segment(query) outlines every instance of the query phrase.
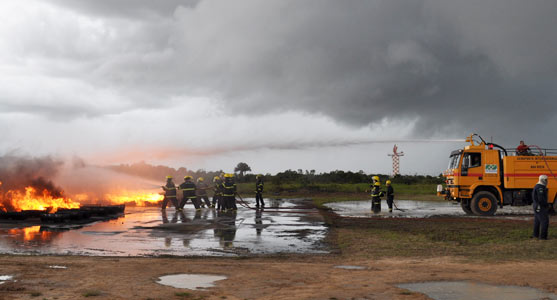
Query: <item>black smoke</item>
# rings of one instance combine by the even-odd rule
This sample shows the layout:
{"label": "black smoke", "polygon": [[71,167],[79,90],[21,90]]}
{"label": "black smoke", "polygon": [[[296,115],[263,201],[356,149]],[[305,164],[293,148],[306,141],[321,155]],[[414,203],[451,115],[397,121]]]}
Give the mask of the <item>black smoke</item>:
{"label": "black smoke", "polygon": [[49,195],[57,198],[65,196],[63,190],[54,184],[53,179],[59,172],[63,166],[63,162],[54,159],[50,157],[40,157],[36,158],[30,157],[6,156],[0,156],[0,182],[3,182],[0,186],[0,210],[12,210],[10,202],[12,196],[14,192],[25,193],[25,187],[34,187],[34,194],[31,196],[41,197],[46,190]]}

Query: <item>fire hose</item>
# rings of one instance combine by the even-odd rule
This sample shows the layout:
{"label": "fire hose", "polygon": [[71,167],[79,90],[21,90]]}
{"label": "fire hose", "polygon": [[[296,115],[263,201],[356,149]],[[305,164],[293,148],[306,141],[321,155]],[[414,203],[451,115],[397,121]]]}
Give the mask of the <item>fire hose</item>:
{"label": "fire hose", "polygon": [[556,176],[551,169],[544,155],[542,150],[539,146],[535,145],[531,145],[529,146],[534,147],[538,149],[539,152],[540,150],[540,155],[542,158],[552,177],[557,181],[557,177]]}
{"label": "fire hose", "polygon": [[394,203],[394,198],[393,200],[393,206],[394,206],[396,210],[398,210],[402,212],[405,212],[405,210],[398,208],[395,202]]}

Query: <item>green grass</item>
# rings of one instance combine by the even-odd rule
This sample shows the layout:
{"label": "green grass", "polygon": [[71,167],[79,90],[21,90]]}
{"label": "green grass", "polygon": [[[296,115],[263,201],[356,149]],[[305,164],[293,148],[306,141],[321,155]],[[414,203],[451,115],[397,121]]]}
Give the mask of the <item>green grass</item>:
{"label": "green grass", "polygon": [[541,241],[529,238],[532,226],[530,222],[487,219],[452,218],[426,219],[370,219],[338,218],[331,221],[333,230],[332,243],[336,245],[342,254],[351,257],[370,258],[393,257],[425,257],[454,256],[466,258],[492,261],[507,260],[547,259],[552,260],[557,259],[557,234],[550,233],[549,241]]}
{"label": "green grass", "polygon": [[89,290],[91,291],[87,291],[83,293],[83,296],[86,297],[91,297],[100,296],[101,294],[101,292],[97,290]]}
{"label": "green grass", "polygon": [[188,298],[192,296],[192,294],[187,292],[177,292],[176,291],[175,296],[182,297],[186,297]]}
{"label": "green grass", "polygon": [[[316,201],[317,204],[323,204],[329,202],[333,202],[359,200],[365,200],[369,199],[369,194],[370,185],[366,183],[351,184],[317,183],[312,184],[292,183],[278,185],[271,183],[266,183],[265,188],[264,197],[274,198],[281,197],[293,197],[310,198]],[[400,199],[415,200],[437,200],[441,198],[436,196],[436,184],[414,184],[410,185],[402,184],[392,184],[395,191],[396,198]],[[242,196],[249,197],[253,197],[255,188],[254,183],[238,183],[238,191]]]}
{"label": "green grass", "polygon": [[30,295],[32,297],[38,297],[42,295],[42,293],[40,292],[31,292]]}

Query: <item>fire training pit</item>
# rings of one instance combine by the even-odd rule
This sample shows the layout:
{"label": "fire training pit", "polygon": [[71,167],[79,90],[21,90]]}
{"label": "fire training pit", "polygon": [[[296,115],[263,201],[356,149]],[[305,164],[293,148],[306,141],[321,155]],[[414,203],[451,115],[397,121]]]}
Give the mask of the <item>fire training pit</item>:
{"label": "fire training pit", "polygon": [[0,212],[0,220],[23,221],[29,219],[40,219],[40,223],[68,223],[86,220],[93,220],[93,221],[121,214],[125,212],[125,205],[96,206],[88,205],[79,208],[67,209],[60,209],[54,213],[48,213],[48,210],[40,211],[42,210],[25,210],[17,212]]}

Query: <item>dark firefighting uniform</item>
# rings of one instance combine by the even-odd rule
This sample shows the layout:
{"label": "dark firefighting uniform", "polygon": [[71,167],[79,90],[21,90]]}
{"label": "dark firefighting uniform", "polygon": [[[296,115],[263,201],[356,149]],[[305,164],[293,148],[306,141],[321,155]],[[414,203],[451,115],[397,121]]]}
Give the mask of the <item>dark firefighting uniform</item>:
{"label": "dark firefighting uniform", "polygon": [[196,185],[197,190],[197,194],[199,202],[203,203],[203,200],[207,207],[211,207],[211,203],[208,197],[207,192],[208,185],[206,183],[202,182],[198,182],[197,187]]}
{"label": "dark firefighting uniform", "polygon": [[200,208],[199,202],[197,198],[196,191],[196,186],[193,182],[189,181],[184,181],[186,182],[181,183],[179,187],[182,191],[183,193],[183,197],[180,204],[180,208],[184,207],[188,200],[192,200],[191,201],[196,209]]}
{"label": "dark firefighting uniform", "polygon": [[225,209],[224,208],[224,206],[222,192],[222,181],[220,180],[216,180],[214,183],[214,192],[212,202],[213,200],[213,206],[216,206],[217,210]]}
{"label": "dark firefighting uniform", "polygon": [[257,208],[260,207],[260,203],[262,208],[265,206],[262,195],[264,187],[263,180],[261,179],[257,179],[256,184],[256,189],[255,193],[256,205]]}
{"label": "dark firefighting uniform", "polygon": [[171,201],[175,208],[178,208],[178,204],[176,196],[176,187],[172,180],[167,180],[166,184],[163,188],[165,192],[164,198],[162,204],[162,209],[166,209],[167,205],[168,205],[168,201]]}
{"label": "dark firefighting uniform", "polygon": [[547,195],[548,191],[546,186],[541,184],[537,184],[532,191],[533,207],[535,215],[534,222],[533,237],[543,239],[547,239],[548,234],[549,220],[549,205],[547,201]]}
{"label": "dark firefighting uniform", "polygon": [[380,212],[381,210],[381,198],[380,198],[383,194],[379,186],[374,185],[372,188],[371,196],[372,198],[372,203],[371,210],[376,213]]}
{"label": "dark firefighting uniform", "polygon": [[232,210],[237,210],[235,195],[236,193],[236,184],[235,184],[233,179],[231,178],[225,178],[225,180],[223,184],[222,183],[222,188],[225,208],[223,209]]}
{"label": "dark firefighting uniform", "polygon": [[389,210],[391,213],[393,208],[394,194],[394,190],[392,186],[393,185],[387,185],[386,196],[387,203],[389,208]]}

